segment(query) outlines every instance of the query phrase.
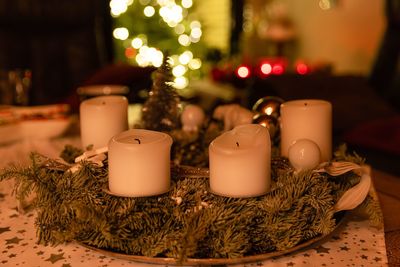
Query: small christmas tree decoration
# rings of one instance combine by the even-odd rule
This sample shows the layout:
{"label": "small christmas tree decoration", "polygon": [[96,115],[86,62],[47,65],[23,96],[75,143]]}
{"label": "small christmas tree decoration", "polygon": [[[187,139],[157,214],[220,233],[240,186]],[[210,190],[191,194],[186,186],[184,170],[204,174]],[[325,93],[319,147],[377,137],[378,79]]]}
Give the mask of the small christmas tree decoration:
{"label": "small christmas tree decoration", "polygon": [[275,117],[275,118],[279,118],[280,114],[280,106],[284,101],[284,100],[278,97],[274,96],[267,96],[262,98],[261,98],[253,105],[252,110],[258,113],[264,114]]}
{"label": "small christmas tree decoration", "polygon": [[289,148],[288,156],[289,160],[292,165],[297,171],[313,169],[321,162],[321,153],[319,148],[317,144],[311,140],[307,139],[301,139],[294,142]]}
{"label": "small christmas tree decoration", "polygon": [[198,132],[205,119],[205,114],[202,108],[196,105],[190,104],[184,108],[184,109],[181,116],[181,121],[183,130],[187,132]]}
{"label": "small christmas tree decoration", "polygon": [[179,118],[180,102],[179,97],[172,85],[173,78],[170,65],[167,57],[165,57],[162,66],[155,71],[153,79],[153,85],[148,98],[143,107],[142,114],[142,119],[144,128],[157,131],[170,131],[177,128],[179,125]]}

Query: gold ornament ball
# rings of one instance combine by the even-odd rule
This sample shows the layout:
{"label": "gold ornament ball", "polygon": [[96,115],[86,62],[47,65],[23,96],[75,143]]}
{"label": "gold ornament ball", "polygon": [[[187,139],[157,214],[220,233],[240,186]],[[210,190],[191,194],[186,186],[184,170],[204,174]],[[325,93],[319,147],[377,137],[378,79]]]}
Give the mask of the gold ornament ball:
{"label": "gold ornament ball", "polygon": [[267,96],[262,98],[261,98],[253,105],[252,110],[258,113],[264,114],[278,118],[280,115],[280,106],[284,101],[284,100],[278,97],[274,96]]}
{"label": "gold ornament ball", "polygon": [[269,132],[271,139],[274,139],[277,134],[278,134],[279,130],[279,128],[278,119],[272,116],[271,116],[264,114],[259,113],[255,115],[254,115],[252,120],[253,124],[258,124],[267,128]]}

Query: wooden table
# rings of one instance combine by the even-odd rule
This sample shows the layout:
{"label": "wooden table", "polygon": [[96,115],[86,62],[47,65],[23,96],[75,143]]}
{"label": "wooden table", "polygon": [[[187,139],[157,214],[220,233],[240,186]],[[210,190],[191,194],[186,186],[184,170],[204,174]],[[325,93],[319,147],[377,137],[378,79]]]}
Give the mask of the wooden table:
{"label": "wooden table", "polygon": [[374,169],[372,177],[380,201],[384,219],[385,231],[385,239],[389,264],[389,266],[400,266],[400,178],[390,174]]}

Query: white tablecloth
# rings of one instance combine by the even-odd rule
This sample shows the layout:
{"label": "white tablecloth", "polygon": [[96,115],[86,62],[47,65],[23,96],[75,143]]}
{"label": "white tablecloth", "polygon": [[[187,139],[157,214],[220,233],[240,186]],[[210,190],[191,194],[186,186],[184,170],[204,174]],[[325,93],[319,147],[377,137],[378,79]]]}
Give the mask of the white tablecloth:
{"label": "white tablecloth", "polygon": [[[113,258],[72,243],[53,247],[36,244],[36,232],[34,224],[35,213],[20,214],[17,210],[17,203],[12,193],[12,181],[2,181],[0,185],[0,266],[56,266],[65,267],[88,266],[110,267],[119,266],[142,266],[147,267],[151,265]],[[383,227],[378,229],[371,226],[368,220],[363,220],[350,216],[349,220],[342,225],[331,237],[310,247],[285,256],[247,264],[244,266],[358,266],[388,266],[386,253]],[[80,144],[78,138],[62,138],[49,140],[26,140],[0,147],[0,167],[5,167],[8,163],[29,164],[29,152],[35,151],[53,158],[57,157],[65,144],[71,144],[76,146]]]}

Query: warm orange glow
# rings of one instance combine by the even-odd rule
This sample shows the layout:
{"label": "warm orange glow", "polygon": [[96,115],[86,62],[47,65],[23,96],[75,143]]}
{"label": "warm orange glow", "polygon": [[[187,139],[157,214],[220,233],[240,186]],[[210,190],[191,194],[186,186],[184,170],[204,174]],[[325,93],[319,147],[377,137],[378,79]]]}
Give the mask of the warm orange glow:
{"label": "warm orange glow", "polygon": [[128,58],[134,58],[136,55],[136,50],[134,48],[130,47],[129,47],[125,49],[125,56]]}

